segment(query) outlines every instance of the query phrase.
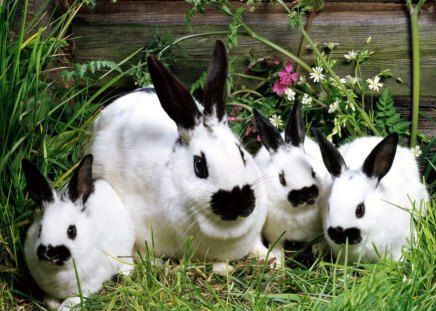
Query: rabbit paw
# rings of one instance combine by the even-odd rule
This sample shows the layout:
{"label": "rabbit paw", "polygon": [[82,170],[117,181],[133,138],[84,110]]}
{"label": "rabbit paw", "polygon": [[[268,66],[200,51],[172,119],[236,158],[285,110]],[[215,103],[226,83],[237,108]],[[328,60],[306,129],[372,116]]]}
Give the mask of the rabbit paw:
{"label": "rabbit paw", "polygon": [[234,271],[234,267],[225,262],[217,262],[212,264],[213,265],[212,269],[214,273],[225,276],[226,275],[227,275],[233,271]]}

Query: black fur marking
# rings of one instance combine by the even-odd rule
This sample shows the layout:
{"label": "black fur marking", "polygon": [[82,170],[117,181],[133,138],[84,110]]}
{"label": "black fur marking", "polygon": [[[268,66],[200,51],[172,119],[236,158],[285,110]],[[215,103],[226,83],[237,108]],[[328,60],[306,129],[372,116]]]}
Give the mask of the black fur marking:
{"label": "black fur marking", "polygon": [[196,176],[203,179],[207,179],[208,175],[208,170],[206,158],[204,153],[202,151],[200,156],[196,155],[194,155],[194,159],[193,161],[194,165],[194,169]]}
{"label": "black fur marking", "polygon": [[220,216],[222,220],[227,221],[236,220],[239,216],[246,217],[250,215],[253,211],[255,207],[255,197],[254,192],[249,185],[245,185],[242,189],[238,186],[234,187],[232,191],[220,190],[213,194],[211,200],[211,206],[212,210],[215,214]]}
{"label": "black fur marking", "polygon": [[298,100],[293,106],[288,120],[285,129],[285,142],[297,147],[304,144],[305,136],[305,132],[303,116],[301,110],[301,104]]}
{"label": "black fur marking", "polygon": [[244,150],[242,150],[240,145],[236,144],[236,145],[238,148],[243,162],[244,166],[246,166],[246,162],[245,155],[243,151]]}
{"label": "black fur marking", "polygon": [[26,159],[22,159],[22,165],[26,181],[27,187],[30,197],[34,200],[36,204],[40,205],[43,202],[51,202],[54,200],[52,188],[47,180],[40,172],[30,161]]}
{"label": "black fur marking", "polygon": [[171,119],[176,123],[178,128],[188,129],[186,130],[192,129],[196,126],[201,115],[193,98],[184,85],[154,56],[152,55],[147,57],[147,63],[152,81],[157,95],[162,107]]}
{"label": "black fur marking", "polygon": [[65,263],[64,262],[71,258],[71,254],[69,250],[66,246],[62,245],[54,247],[51,245],[46,246],[42,244],[38,246],[37,251],[37,255],[39,260],[42,261],[49,261],[53,264],[60,266],[61,266]]}
{"label": "black fur marking", "polygon": [[269,152],[276,152],[280,146],[285,145],[285,142],[281,136],[277,128],[273,125],[262,115],[255,109],[253,109],[253,115],[254,115],[258,133],[261,139],[262,143]]}
{"label": "black fur marking", "polygon": [[398,133],[392,133],[385,138],[379,143],[377,144],[365,160],[362,169],[363,171],[369,178],[376,177],[379,181],[388,173],[392,166],[395,157],[398,141]]}
{"label": "black fur marking", "polygon": [[76,202],[81,196],[83,204],[85,204],[87,200],[94,190],[94,183],[92,177],[92,169],[93,157],[91,154],[87,154],[82,160],[79,165],[76,169],[68,187],[68,194],[71,201]]}
{"label": "black fur marking", "polygon": [[324,164],[331,175],[335,177],[340,177],[342,170],[346,168],[346,163],[339,151],[332,143],[327,140],[327,138],[316,129],[314,129],[313,132],[316,137],[317,138],[322,155]]}
{"label": "black fur marking", "polygon": [[208,70],[207,80],[205,84],[205,88],[203,102],[205,115],[212,116],[214,111],[216,112],[216,116],[219,121],[222,121],[226,113],[225,103],[226,99],[227,62],[227,57],[225,45],[221,40],[217,40],[214,49],[211,63]]}
{"label": "black fur marking", "polygon": [[347,240],[349,245],[361,243],[362,239],[360,229],[356,228],[349,228],[344,230],[341,226],[334,228],[333,227],[329,227],[327,231],[329,237],[337,244],[345,244]]}
{"label": "black fur marking", "polygon": [[302,189],[290,191],[288,195],[288,200],[293,206],[294,207],[298,207],[296,206],[304,204],[307,205],[311,205],[315,204],[315,201],[319,194],[319,191],[317,185],[313,185],[309,187],[303,187]]}
{"label": "black fur marking", "polygon": [[279,175],[279,180],[282,185],[285,186],[287,185],[285,177],[285,174],[283,170],[282,170],[280,174]]}
{"label": "black fur marking", "polygon": [[299,251],[303,249],[307,246],[307,243],[303,241],[297,241],[285,240],[283,243],[283,248],[288,251]]}

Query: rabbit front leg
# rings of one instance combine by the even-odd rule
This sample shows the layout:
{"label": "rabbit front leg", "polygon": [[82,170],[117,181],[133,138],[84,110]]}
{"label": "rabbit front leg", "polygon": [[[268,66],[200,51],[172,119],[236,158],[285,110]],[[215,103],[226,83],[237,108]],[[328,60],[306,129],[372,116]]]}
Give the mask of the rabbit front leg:
{"label": "rabbit front leg", "polygon": [[68,311],[72,309],[76,309],[74,307],[79,304],[81,303],[81,301],[80,297],[76,296],[72,297],[69,297],[67,298],[58,306],[57,311]]}
{"label": "rabbit front leg", "polygon": [[261,260],[268,260],[272,258],[275,258],[271,265],[272,267],[277,266],[281,266],[283,262],[282,249],[281,245],[279,242],[271,251],[266,247],[265,247],[263,243],[260,234],[256,239],[256,240],[249,254],[250,257],[254,257],[257,258]]}
{"label": "rabbit front leg", "polygon": [[234,271],[234,267],[226,262],[216,262],[212,264],[212,271],[217,274],[219,275],[223,275],[223,276],[227,275],[233,271]]}

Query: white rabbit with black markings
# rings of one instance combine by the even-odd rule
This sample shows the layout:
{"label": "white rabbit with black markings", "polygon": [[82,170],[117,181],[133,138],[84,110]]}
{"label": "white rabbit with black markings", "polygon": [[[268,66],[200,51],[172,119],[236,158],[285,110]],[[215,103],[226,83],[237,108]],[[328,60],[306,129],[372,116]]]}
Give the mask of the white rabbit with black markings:
{"label": "white rabbit with black markings", "polygon": [[256,155],[255,159],[262,171],[268,199],[268,212],[266,221],[263,231],[265,237],[269,243],[277,242],[271,254],[281,261],[282,248],[287,244],[302,246],[322,235],[322,211],[326,204],[326,194],[331,183],[331,179],[323,164],[320,149],[316,142],[305,135],[304,122],[301,110],[301,104],[297,101],[292,108],[284,133],[280,134],[277,128],[272,124],[256,110],[253,111],[257,127],[263,146]]}
{"label": "white rabbit with black markings", "polygon": [[109,181],[120,195],[135,222],[136,234],[136,247],[143,253],[146,241],[150,247],[153,243],[156,256],[183,257],[186,241],[192,236],[189,252],[194,258],[214,263],[214,271],[225,272],[225,261],[239,259],[249,254],[266,255],[266,249],[262,246],[260,234],[266,215],[265,193],[259,181],[260,173],[253,159],[228,127],[225,106],[227,67],[225,44],[217,40],[205,88],[203,106],[196,102],[187,90],[168,69],[153,56],[147,57],[148,67],[154,86],[135,91],[118,99],[103,110],[94,123],[89,148],[95,157],[94,169],[97,176]]}
{"label": "white rabbit with black markings", "polygon": [[332,187],[328,202],[324,225],[325,236],[334,254],[344,259],[346,255],[346,247],[348,243],[347,258],[348,263],[362,260],[375,263],[380,259],[377,253],[397,261],[402,257],[401,249],[415,230],[411,226],[412,220],[410,211],[414,208],[418,211],[425,212],[425,203],[428,199],[428,193],[425,187],[421,182],[417,163],[413,154],[410,149],[398,145],[398,134],[394,133],[384,138],[376,137],[368,137],[358,138],[351,142],[342,146],[338,149],[320,133],[315,131],[322,153],[324,162],[333,179]]}
{"label": "white rabbit with black markings", "polygon": [[29,194],[34,201],[42,206],[42,216],[37,217],[28,230],[24,246],[25,259],[30,272],[37,284],[46,294],[45,302],[51,307],[60,310],[67,310],[74,305],[80,303],[79,293],[75,269],[79,278],[82,295],[87,296],[100,290],[103,282],[109,279],[117,273],[127,274],[132,268],[132,252],[134,241],[134,233],[133,222],[124,207],[120,199],[111,186],[103,180],[92,180],[92,155],[86,155],[75,171],[73,177],[65,191],[61,193],[56,192],[46,179],[30,161],[23,159],[22,164]]}

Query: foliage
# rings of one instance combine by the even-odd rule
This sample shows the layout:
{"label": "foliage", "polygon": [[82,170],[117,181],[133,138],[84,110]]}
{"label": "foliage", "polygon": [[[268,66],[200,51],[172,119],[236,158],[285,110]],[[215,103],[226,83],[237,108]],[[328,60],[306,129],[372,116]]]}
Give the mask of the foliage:
{"label": "foliage", "polygon": [[374,122],[380,133],[385,136],[389,133],[396,132],[403,136],[407,133],[410,125],[410,122],[403,120],[398,112],[396,112],[392,95],[389,89],[386,89],[381,95],[378,100],[377,104],[375,108],[375,115]]}

